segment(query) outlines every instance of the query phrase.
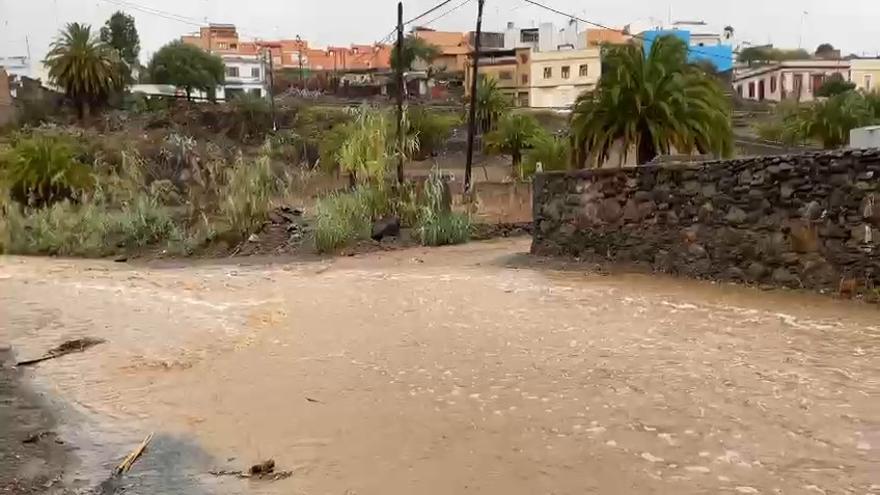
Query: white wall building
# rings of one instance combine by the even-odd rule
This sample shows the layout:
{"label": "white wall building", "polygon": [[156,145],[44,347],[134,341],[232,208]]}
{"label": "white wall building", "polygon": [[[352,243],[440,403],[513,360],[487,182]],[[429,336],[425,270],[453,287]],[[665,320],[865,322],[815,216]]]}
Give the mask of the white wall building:
{"label": "white wall building", "polygon": [[846,80],[850,80],[850,60],[794,60],[780,62],[763,66],[737,69],[732,80],[734,89],[742,98],[755,101],[769,101],[778,102],[784,99],[793,99],[801,101],[811,101],[815,99],[815,93],[829,77],[837,73]]}
{"label": "white wall building", "polygon": [[266,98],[270,95],[266,63],[261,55],[234,55],[230,54],[221,56],[225,65],[226,77],[222,92],[218,90],[218,98],[228,100],[238,94],[249,93]]}
{"label": "white wall building", "polygon": [[599,48],[579,49],[558,50],[543,52],[532,52],[530,70],[531,89],[529,106],[537,108],[565,108],[570,107],[581,93],[588,90],[594,89],[601,75],[601,61]]}
{"label": "white wall building", "polygon": [[[221,56],[225,65],[225,84],[217,88],[216,95],[217,101],[228,101],[238,95],[249,93],[264,98],[269,98],[270,92],[268,83],[267,64],[260,55],[235,55],[231,54]],[[135,84],[129,89],[133,93],[140,93],[152,96],[168,96],[185,97],[185,91],[172,85],[150,84]],[[209,96],[203,91],[193,91],[191,96],[197,100],[206,100]]]}

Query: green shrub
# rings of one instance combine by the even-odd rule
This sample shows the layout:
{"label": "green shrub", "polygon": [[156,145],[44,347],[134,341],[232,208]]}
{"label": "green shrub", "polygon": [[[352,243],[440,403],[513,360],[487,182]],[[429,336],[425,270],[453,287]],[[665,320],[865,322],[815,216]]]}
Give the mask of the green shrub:
{"label": "green shrub", "polygon": [[265,98],[249,93],[245,93],[235,97],[231,101],[231,105],[235,113],[235,120],[233,128],[235,131],[237,139],[244,140],[261,136],[273,130],[272,116],[269,102]]}
{"label": "green shrub", "polygon": [[90,188],[94,184],[90,168],[77,160],[77,150],[71,139],[60,136],[45,134],[36,134],[17,139],[0,160],[5,181],[11,189],[14,199],[24,204],[39,205],[49,204],[53,202],[71,198],[76,194]]}
{"label": "green shrub", "polygon": [[539,162],[543,171],[552,171],[565,170],[568,168],[570,160],[570,145],[567,137],[563,136],[552,136],[543,132],[537,134],[530,142],[530,149],[526,151],[522,168],[524,177],[530,177],[536,173]]}
{"label": "green shrub", "polygon": [[407,116],[409,123],[409,133],[418,139],[419,146],[416,155],[416,159],[425,159],[444,144],[451,134],[453,129],[461,123],[458,115],[430,110],[419,106],[412,106],[408,108]]}

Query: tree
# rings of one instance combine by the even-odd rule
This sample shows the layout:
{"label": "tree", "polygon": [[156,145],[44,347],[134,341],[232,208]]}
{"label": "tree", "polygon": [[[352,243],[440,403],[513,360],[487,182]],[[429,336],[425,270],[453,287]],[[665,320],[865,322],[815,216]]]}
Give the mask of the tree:
{"label": "tree", "polygon": [[514,173],[521,178],[523,174],[521,166],[524,151],[531,146],[532,141],[545,132],[533,116],[526,114],[507,114],[499,121],[497,129],[487,134],[484,138],[484,146],[489,154],[506,154],[511,156]]}
{"label": "tree", "polygon": [[815,92],[816,96],[823,97],[829,97],[844,93],[855,89],[856,87],[855,83],[845,80],[841,74],[835,73],[828,78]]}
{"label": "tree", "polygon": [[123,74],[119,72],[120,60],[115,51],[92,34],[90,26],[77,23],[69,23],[59,34],[52,43],[44,63],[49,69],[48,77],[51,83],[64,89],[67,95],[76,105],[80,118],[88,117],[91,106],[105,102],[110,93],[124,86]]}
{"label": "tree", "polygon": [[[409,71],[413,69],[413,65],[416,60],[422,60],[428,65],[440,55],[440,49],[421,38],[409,34],[403,41],[403,71]],[[397,71],[398,65],[398,47],[396,43],[392,49],[391,58],[391,68]]]}
{"label": "tree", "polygon": [[740,51],[738,57],[738,61],[749,65],[758,64],[766,64],[774,62],[790,60],[805,60],[813,58],[806,50],[800,49],[787,50],[785,49],[778,49],[771,46],[759,46],[757,47],[749,47]]}
{"label": "tree", "polygon": [[639,164],[646,163],[661,153],[670,153],[674,147],[677,152],[690,153],[694,151],[725,156],[732,152],[732,133],[730,117],[730,104],[721,87],[716,81],[688,62],[686,45],[675,37],[667,36],[659,39],[646,57],[638,46],[617,46],[608,51],[607,61],[610,70],[603,73],[596,89],[580,96],[575,104],[571,121],[577,164],[584,165],[588,152],[595,163],[602,164],[615,146],[622,146],[624,156],[635,146]]}
{"label": "tree", "polygon": [[100,39],[111,47],[117,50],[122,60],[124,60],[129,67],[135,67],[138,62],[138,58],[140,51],[140,41],[133,17],[118,10],[108,19],[100,31]]}
{"label": "tree", "polygon": [[477,119],[483,132],[487,132],[491,131],[496,123],[511,107],[511,102],[509,98],[500,91],[495,80],[491,78],[484,78],[479,81],[477,92]]}
{"label": "tree", "polygon": [[838,58],[840,54],[838,50],[836,50],[832,44],[828,43],[821,43],[817,48],[815,52],[815,56],[819,58]]}
{"label": "tree", "polygon": [[210,54],[198,47],[178,41],[174,41],[160,48],[154,55],[147,69],[152,82],[159,84],[170,84],[185,90],[187,99],[191,99],[192,90],[200,90],[207,93],[213,91],[217,86],[222,85],[225,79],[225,67],[220,57]]}

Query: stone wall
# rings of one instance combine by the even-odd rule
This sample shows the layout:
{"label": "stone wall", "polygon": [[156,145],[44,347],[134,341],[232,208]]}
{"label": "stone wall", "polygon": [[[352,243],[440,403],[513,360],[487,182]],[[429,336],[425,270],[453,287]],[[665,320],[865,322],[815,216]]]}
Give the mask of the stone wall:
{"label": "stone wall", "polygon": [[655,270],[689,276],[834,291],[861,292],[876,297],[875,287],[880,287],[880,149],[870,149],[705,162],[697,164],[669,164],[634,168],[587,170],[539,175],[534,182],[534,227],[532,252],[541,254],[604,258],[622,263],[648,266]]}

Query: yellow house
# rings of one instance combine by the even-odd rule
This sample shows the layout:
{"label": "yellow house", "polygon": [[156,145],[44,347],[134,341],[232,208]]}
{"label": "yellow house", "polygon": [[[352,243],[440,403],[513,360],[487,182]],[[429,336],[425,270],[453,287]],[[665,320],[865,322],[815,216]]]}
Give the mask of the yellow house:
{"label": "yellow house", "polygon": [[876,58],[874,59],[852,59],[850,62],[850,81],[856,84],[856,88],[868,91],[880,91],[880,59]]}
{"label": "yellow house", "polygon": [[584,92],[595,88],[601,75],[601,57],[599,48],[586,48],[537,52],[531,53],[531,83],[530,106],[534,108],[568,108],[574,103],[578,96]]}

